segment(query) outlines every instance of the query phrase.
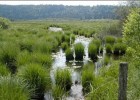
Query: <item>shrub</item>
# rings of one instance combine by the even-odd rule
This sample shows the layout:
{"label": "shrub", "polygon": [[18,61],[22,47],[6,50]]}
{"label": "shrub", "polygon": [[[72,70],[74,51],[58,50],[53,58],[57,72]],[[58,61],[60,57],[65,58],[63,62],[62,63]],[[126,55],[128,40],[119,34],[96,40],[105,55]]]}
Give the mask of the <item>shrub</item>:
{"label": "shrub", "polygon": [[129,57],[133,57],[133,56],[136,52],[136,50],[130,47],[128,47],[126,51],[126,55]]}
{"label": "shrub", "polygon": [[7,65],[0,64],[0,76],[6,76],[10,73],[6,66]]}
{"label": "shrub", "polygon": [[66,60],[69,61],[70,60],[74,60],[73,53],[73,52],[69,47],[65,52],[66,56]]}
{"label": "shrub", "polygon": [[52,95],[54,99],[55,100],[62,100],[63,94],[64,96],[64,92],[63,88],[62,88],[58,85],[57,85],[53,87],[52,90]]}
{"label": "shrub", "polygon": [[94,43],[90,43],[88,49],[88,53],[89,57],[93,60],[97,60],[97,54],[98,52],[97,47]]}
{"label": "shrub", "polygon": [[112,52],[112,48],[111,44],[106,44],[106,50],[107,54],[111,54]]}
{"label": "shrub", "polygon": [[[93,68],[92,69],[91,65],[85,65],[83,70],[82,71],[82,80],[83,92],[86,93],[87,93],[91,91],[92,80],[93,82],[95,75],[94,77]],[[94,65],[92,65],[92,66],[93,66]]]}
{"label": "shrub", "polygon": [[40,98],[44,97],[44,92],[49,90],[51,87],[51,81],[49,72],[47,72],[47,69],[43,68],[41,65],[33,63],[31,63],[27,65],[26,66],[21,68],[17,74],[18,76],[22,78],[25,82],[29,84],[29,89],[35,89],[34,93],[36,93],[34,94],[36,95],[32,94],[33,98]]}
{"label": "shrub", "polygon": [[30,94],[31,90],[28,90],[28,88],[27,84],[26,84],[21,80],[18,78],[16,78],[8,76],[3,76],[5,77],[0,76],[0,100],[29,100],[30,98]]}
{"label": "shrub", "polygon": [[17,55],[19,52],[19,50],[18,45],[10,43],[5,43],[7,44],[3,44],[2,48],[1,46],[0,55],[0,61],[4,64],[6,64],[12,73],[15,73],[16,71],[16,59]]}
{"label": "shrub", "polygon": [[63,42],[61,45],[61,48],[65,51],[68,47],[68,43],[67,42]]}
{"label": "shrub", "polygon": [[82,43],[77,43],[77,45],[76,43],[74,47],[75,51],[75,55],[76,55],[75,59],[78,60],[83,60],[84,52],[84,45],[83,47]]}
{"label": "shrub", "polygon": [[60,86],[60,87],[66,91],[70,90],[72,83],[71,75],[69,70],[67,69],[57,69],[56,73],[55,74],[55,79],[56,85]]}
{"label": "shrub", "polygon": [[106,36],[105,39],[106,43],[113,44],[114,44],[116,40],[115,37],[111,36]]}

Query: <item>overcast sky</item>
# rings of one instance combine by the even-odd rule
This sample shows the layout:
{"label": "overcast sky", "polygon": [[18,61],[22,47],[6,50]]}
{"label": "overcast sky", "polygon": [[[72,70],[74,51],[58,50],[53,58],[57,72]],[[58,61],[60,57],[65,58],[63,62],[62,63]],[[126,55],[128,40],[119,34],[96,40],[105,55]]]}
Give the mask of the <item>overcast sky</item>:
{"label": "overcast sky", "polygon": [[58,5],[62,4],[63,5],[75,5],[73,6],[80,5],[86,6],[101,5],[118,5],[122,3],[123,2],[125,1],[0,1],[0,4],[13,5],[38,5],[43,4],[43,5],[47,4]]}

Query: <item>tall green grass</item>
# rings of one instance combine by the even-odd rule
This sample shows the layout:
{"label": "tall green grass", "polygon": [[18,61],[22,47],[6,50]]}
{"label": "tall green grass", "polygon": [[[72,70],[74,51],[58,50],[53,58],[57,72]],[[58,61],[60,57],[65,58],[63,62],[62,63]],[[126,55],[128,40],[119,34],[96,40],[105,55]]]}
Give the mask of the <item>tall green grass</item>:
{"label": "tall green grass", "polygon": [[116,38],[113,36],[106,36],[105,39],[106,43],[113,44],[116,42]]}
{"label": "tall green grass", "polygon": [[69,91],[71,87],[72,83],[71,74],[69,70],[67,69],[57,69],[55,75],[55,81],[56,85],[60,86],[60,87],[66,91]]}
{"label": "tall green grass", "polygon": [[11,43],[7,43],[7,42],[3,44],[0,51],[0,62],[4,64],[6,64],[6,65],[10,70],[12,73],[15,73],[17,68],[16,63],[16,59],[17,55],[19,52],[19,48],[17,44]]}
{"label": "tall green grass", "polygon": [[85,94],[90,92],[92,88],[91,87],[93,81],[95,77],[94,72],[94,65],[92,64],[87,64],[89,65],[85,65],[82,71],[82,83],[84,95]]}
{"label": "tall green grass", "polygon": [[52,91],[52,95],[54,99],[55,100],[62,100],[62,98],[65,92],[64,92],[63,88],[58,85],[54,85],[56,86],[53,86]]}
{"label": "tall green grass", "polygon": [[74,58],[77,60],[83,60],[84,52],[84,47],[82,43],[78,43],[74,45],[75,53],[76,57]]}
{"label": "tall green grass", "polygon": [[61,44],[61,48],[65,51],[69,46],[67,42],[64,42]]}
{"label": "tall green grass", "polygon": [[71,48],[68,48],[65,52],[66,56],[66,60],[69,61],[70,60],[74,60],[73,54],[73,50],[72,52]]}
{"label": "tall green grass", "polygon": [[90,43],[88,47],[88,54],[90,58],[94,61],[98,60],[97,59],[98,50],[97,46],[93,43]]}
{"label": "tall green grass", "polygon": [[32,91],[28,89],[28,85],[27,84],[23,82],[24,81],[20,79],[16,77],[17,78],[9,76],[3,76],[5,77],[0,76],[0,100],[29,100],[30,98],[30,94]]}
{"label": "tall green grass", "polygon": [[0,64],[0,76],[8,76],[6,75],[10,74],[10,72],[6,65],[2,64]]}
{"label": "tall green grass", "polygon": [[49,71],[46,71],[48,70],[44,68],[40,65],[35,63],[30,63],[32,64],[29,64],[24,67],[20,68],[18,74],[17,72],[18,77],[22,78],[25,82],[26,83],[28,83],[29,87],[29,89],[35,89],[34,93],[36,94],[32,94],[32,98],[43,98],[44,96],[44,94],[47,90],[48,92],[51,87],[51,81]]}
{"label": "tall green grass", "polygon": [[115,55],[124,55],[126,51],[127,47],[126,44],[120,43],[116,43],[115,45],[114,43],[113,50]]}
{"label": "tall green grass", "polygon": [[108,54],[112,54],[112,50],[113,48],[111,44],[108,43],[105,45],[106,49],[106,53]]}

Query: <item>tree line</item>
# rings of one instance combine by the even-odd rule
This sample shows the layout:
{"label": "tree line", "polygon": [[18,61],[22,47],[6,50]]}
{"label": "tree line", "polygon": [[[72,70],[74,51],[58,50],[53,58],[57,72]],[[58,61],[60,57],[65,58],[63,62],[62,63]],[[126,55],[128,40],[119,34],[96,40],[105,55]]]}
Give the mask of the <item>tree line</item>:
{"label": "tree line", "polygon": [[116,10],[120,7],[118,6],[105,5],[93,6],[94,7],[86,6],[73,6],[55,5],[13,5],[0,5],[0,16],[8,18],[12,20],[22,19],[22,20],[39,19],[55,18],[70,19],[78,19],[82,20],[89,19],[117,19],[120,17],[116,14]]}

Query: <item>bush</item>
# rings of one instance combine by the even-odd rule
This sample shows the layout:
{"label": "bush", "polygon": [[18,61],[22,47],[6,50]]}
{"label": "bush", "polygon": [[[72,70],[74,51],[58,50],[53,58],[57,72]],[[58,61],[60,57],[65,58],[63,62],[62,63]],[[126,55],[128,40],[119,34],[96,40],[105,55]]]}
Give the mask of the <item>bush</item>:
{"label": "bush", "polygon": [[62,100],[62,98],[65,92],[64,92],[63,88],[62,88],[58,85],[57,85],[53,87],[52,90],[52,95],[54,99],[55,100]]}
{"label": "bush", "polygon": [[66,56],[66,60],[69,61],[70,60],[74,60],[73,53],[73,52],[69,47],[65,52]]}
{"label": "bush", "polygon": [[29,100],[30,98],[30,92],[32,91],[28,90],[28,88],[27,84],[26,84],[21,80],[19,78],[9,77],[11,76],[6,76],[4,77],[0,76],[0,100]]}
{"label": "bush", "polygon": [[76,55],[75,59],[78,60],[83,60],[84,52],[84,45],[83,47],[82,43],[77,43],[77,45],[76,43],[74,47],[75,51],[75,55]]}
{"label": "bush", "polygon": [[69,47],[67,42],[63,42],[61,45],[61,47],[64,51]]}
{"label": "bush", "polygon": [[2,48],[1,46],[0,55],[0,62],[4,64],[6,64],[6,65],[10,70],[13,74],[14,73],[16,72],[16,67],[17,69],[16,64],[16,59],[17,55],[19,52],[19,50],[18,45],[10,43],[5,43],[7,44],[3,44]]}
{"label": "bush", "polygon": [[49,72],[47,72],[47,69],[43,68],[41,65],[33,63],[27,65],[26,66],[21,68],[17,74],[18,76],[22,78],[25,82],[29,84],[29,89],[35,89],[34,93],[36,94],[32,94],[33,98],[42,98],[44,97],[44,93],[50,89],[51,87],[51,81]]}
{"label": "bush", "polygon": [[106,52],[107,54],[111,54],[112,52],[112,48],[111,44],[106,44]]}
{"label": "bush", "polygon": [[0,64],[0,76],[6,76],[10,73],[6,66],[7,65]]}
{"label": "bush", "polygon": [[106,43],[113,44],[114,44],[116,40],[115,37],[111,36],[106,36],[105,39]]}
{"label": "bush", "polygon": [[57,69],[57,70],[55,74],[55,81],[56,85],[60,86],[60,87],[66,91],[69,91],[71,87],[72,83],[71,74],[69,70],[67,69]]}
{"label": "bush", "polygon": [[96,59],[97,61],[97,55],[98,51],[97,47],[94,43],[90,43],[88,49],[88,54],[91,59],[95,61]]}

